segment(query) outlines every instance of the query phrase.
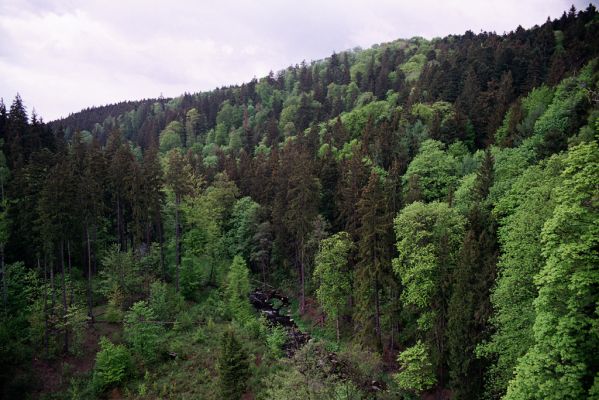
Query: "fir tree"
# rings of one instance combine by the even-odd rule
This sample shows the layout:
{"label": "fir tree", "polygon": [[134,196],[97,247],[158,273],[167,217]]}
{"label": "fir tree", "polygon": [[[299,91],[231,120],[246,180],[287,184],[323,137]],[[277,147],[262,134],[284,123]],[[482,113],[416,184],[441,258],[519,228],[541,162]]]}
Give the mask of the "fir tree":
{"label": "fir tree", "polygon": [[245,392],[248,380],[250,376],[248,357],[247,353],[231,329],[224,334],[221,345],[221,353],[218,364],[220,398],[224,400],[239,400]]}

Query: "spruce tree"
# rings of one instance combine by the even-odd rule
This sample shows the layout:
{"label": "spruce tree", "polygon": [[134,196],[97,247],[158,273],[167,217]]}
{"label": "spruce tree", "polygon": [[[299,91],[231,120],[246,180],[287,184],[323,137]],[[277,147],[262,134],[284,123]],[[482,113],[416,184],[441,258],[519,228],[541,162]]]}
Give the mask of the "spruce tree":
{"label": "spruce tree", "polygon": [[374,331],[374,343],[378,349],[382,351],[381,304],[381,297],[384,289],[383,282],[389,277],[391,269],[390,234],[392,218],[388,210],[388,204],[383,185],[383,179],[374,169],[357,205],[357,213],[360,219],[360,226],[358,230],[358,262],[356,268],[356,311],[355,315],[359,331],[363,341],[370,342],[373,337],[372,332]]}
{"label": "spruce tree", "polygon": [[239,400],[246,390],[247,384],[250,374],[248,358],[248,354],[236,337],[233,331],[229,330],[224,334],[221,344],[221,354],[218,363],[220,398],[224,400]]}

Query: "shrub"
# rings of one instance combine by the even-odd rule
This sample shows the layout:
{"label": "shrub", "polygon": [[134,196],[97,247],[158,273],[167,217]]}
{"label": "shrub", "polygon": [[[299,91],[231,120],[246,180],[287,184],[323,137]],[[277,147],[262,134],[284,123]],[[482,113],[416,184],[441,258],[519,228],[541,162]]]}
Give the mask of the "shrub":
{"label": "shrub", "polygon": [[287,339],[287,332],[283,327],[279,326],[274,326],[266,338],[267,346],[272,356],[276,358],[281,358],[283,355],[283,346]]}
{"label": "shrub", "polygon": [[176,293],[174,289],[163,282],[157,281],[151,284],[150,291],[149,305],[155,313],[156,317],[162,321],[172,320],[183,308],[184,300],[180,294]]}
{"label": "shrub", "polygon": [[150,363],[158,360],[162,350],[162,338],[164,334],[164,328],[157,319],[154,310],[144,301],[139,301],[134,304],[125,316],[124,332],[127,343],[129,343],[134,352],[144,359],[143,360]]}
{"label": "shrub", "polygon": [[117,385],[125,380],[129,373],[132,367],[130,354],[126,347],[122,345],[116,345],[112,343],[106,338],[102,337],[100,341],[100,350],[96,355],[96,361],[92,378],[92,386],[97,393],[101,393],[109,387]]}
{"label": "shrub", "polygon": [[403,351],[398,357],[398,361],[400,364],[400,372],[394,375],[396,382],[401,389],[410,390],[419,393],[434,386],[436,380],[432,364],[430,360],[429,351],[426,345],[419,340],[415,345]]}

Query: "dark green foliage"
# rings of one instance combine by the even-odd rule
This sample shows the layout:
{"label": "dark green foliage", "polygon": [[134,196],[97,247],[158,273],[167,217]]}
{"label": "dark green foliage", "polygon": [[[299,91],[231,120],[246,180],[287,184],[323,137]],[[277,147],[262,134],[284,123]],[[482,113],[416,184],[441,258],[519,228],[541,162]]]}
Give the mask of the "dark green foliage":
{"label": "dark green foliage", "polygon": [[[2,300],[0,318],[1,397],[28,396],[22,389],[43,363],[64,364],[61,387],[58,398],[87,398],[91,387],[129,398],[240,398],[245,391],[257,398],[386,398],[419,396],[467,398],[582,398],[596,396],[596,264],[596,154],[599,35],[598,11],[591,6],[527,30],[520,28],[503,35],[483,31],[428,40],[419,37],[334,54],[325,60],[303,63],[246,83],[170,99],[159,98],[88,109],[47,125],[16,97],[8,111],[0,100],[0,256]],[[304,346],[291,361],[281,360],[288,329],[266,326],[252,310],[248,296],[253,285],[276,289],[290,298],[292,314],[298,298],[301,326],[326,342]],[[129,375],[124,348],[103,342],[95,374],[86,378],[66,365],[73,353],[87,355],[101,329],[106,329],[116,344],[121,336],[144,374]],[[219,339],[225,331],[221,356],[217,366]],[[386,362],[384,371],[375,349]],[[333,341],[334,318],[338,340]]]}
{"label": "dark green foliage", "polygon": [[220,398],[227,400],[239,400],[246,390],[247,386],[247,382],[250,375],[248,359],[248,354],[236,337],[235,333],[231,329],[224,334],[222,339],[221,352],[218,363],[219,383],[219,388]]}

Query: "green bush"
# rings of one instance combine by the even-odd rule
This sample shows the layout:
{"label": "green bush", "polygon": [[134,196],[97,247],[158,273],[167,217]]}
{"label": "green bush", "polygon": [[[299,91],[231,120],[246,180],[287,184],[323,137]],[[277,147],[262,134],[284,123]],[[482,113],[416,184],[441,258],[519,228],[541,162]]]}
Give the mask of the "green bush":
{"label": "green bush", "polygon": [[272,328],[266,339],[267,346],[269,350],[271,355],[276,358],[280,358],[284,355],[283,350],[283,346],[287,339],[287,334],[286,330],[282,327],[277,325]]}
{"label": "green bush", "polygon": [[100,341],[100,350],[96,355],[96,361],[92,378],[92,386],[95,392],[100,393],[108,388],[119,384],[124,381],[129,374],[132,366],[130,353],[126,347],[122,345],[116,345],[112,343],[106,338],[102,337]]}
{"label": "green bush", "polygon": [[125,316],[124,331],[125,339],[132,349],[137,354],[146,362],[151,363],[156,361],[161,357],[163,343],[162,340],[165,330],[160,321],[158,321],[154,310],[144,301],[139,301],[134,304]]}
{"label": "green bush", "polygon": [[180,294],[175,292],[174,288],[170,287],[165,283],[160,281],[156,281],[151,284],[150,289],[150,293],[149,304],[158,319],[162,321],[170,321],[176,317],[180,313],[183,308],[184,300]]}

